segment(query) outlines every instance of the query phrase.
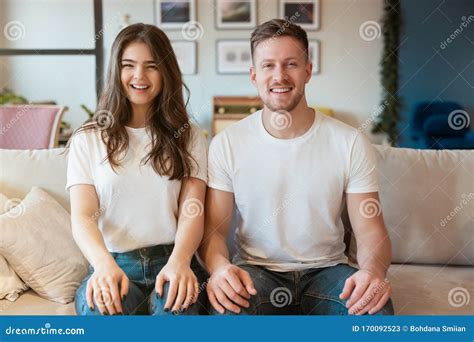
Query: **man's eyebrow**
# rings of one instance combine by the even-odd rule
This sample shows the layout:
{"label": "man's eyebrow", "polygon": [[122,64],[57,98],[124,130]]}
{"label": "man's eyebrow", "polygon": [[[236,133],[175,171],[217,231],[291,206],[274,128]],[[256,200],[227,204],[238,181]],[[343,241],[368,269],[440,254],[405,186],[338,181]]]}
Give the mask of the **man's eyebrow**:
{"label": "man's eyebrow", "polygon": [[[271,62],[275,60],[273,59],[263,59],[261,63],[267,62]],[[293,57],[288,57],[283,60],[286,61],[294,59],[297,59],[297,57],[295,56]]]}

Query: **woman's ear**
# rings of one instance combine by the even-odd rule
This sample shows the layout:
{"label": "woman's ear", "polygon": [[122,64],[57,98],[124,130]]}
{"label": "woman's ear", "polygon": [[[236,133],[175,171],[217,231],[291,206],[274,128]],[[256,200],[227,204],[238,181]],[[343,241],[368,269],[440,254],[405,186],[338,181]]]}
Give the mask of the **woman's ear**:
{"label": "woman's ear", "polygon": [[306,65],[306,79],[305,83],[308,83],[310,80],[312,76],[312,70],[313,66],[311,62],[308,62]]}

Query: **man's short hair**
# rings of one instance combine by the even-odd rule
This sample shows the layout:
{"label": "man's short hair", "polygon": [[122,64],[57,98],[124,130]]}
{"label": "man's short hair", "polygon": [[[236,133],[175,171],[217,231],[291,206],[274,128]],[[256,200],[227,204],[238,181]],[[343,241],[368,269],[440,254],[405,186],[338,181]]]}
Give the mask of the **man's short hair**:
{"label": "man's short hair", "polygon": [[255,49],[258,45],[265,41],[269,39],[275,39],[283,36],[287,36],[292,37],[299,41],[303,47],[303,51],[309,58],[308,49],[308,40],[306,31],[298,25],[292,23],[290,18],[289,20],[277,19],[273,19],[266,22],[256,27],[251,36],[251,54],[253,59]]}

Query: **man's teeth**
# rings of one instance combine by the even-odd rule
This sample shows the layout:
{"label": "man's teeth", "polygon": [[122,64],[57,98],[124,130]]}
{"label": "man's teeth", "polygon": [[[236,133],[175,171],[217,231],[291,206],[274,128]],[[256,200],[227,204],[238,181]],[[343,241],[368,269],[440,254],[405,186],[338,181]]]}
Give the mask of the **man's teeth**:
{"label": "man's teeth", "polygon": [[140,89],[140,90],[142,89],[146,89],[150,86],[143,85],[145,86],[138,85],[134,85],[132,84],[131,86],[136,89]]}
{"label": "man's teeth", "polygon": [[287,92],[291,90],[290,88],[282,88],[278,89],[271,89],[272,92],[278,93],[282,93]]}

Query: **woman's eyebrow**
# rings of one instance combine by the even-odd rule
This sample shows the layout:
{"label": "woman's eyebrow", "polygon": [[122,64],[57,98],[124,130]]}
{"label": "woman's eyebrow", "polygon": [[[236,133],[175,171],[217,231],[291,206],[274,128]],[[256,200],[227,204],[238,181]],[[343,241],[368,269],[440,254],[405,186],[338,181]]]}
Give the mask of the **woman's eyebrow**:
{"label": "woman's eyebrow", "polygon": [[[134,60],[130,59],[122,59],[122,62],[127,62],[138,63]],[[150,61],[144,61],[143,64],[156,64],[156,62],[152,60],[148,60]]]}

